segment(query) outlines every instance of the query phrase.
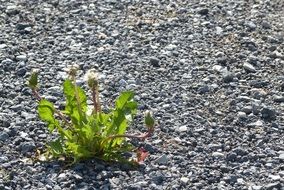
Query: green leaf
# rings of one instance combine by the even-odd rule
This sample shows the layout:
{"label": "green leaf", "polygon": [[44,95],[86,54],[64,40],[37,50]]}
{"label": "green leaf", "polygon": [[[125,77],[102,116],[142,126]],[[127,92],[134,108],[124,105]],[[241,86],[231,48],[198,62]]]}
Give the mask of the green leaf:
{"label": "green leaf", "polygon": [[60,139],[57,139],[57,140],[50,142],[49,147],[51,151],[53,154],[53,155],[57,156],[63,154],[64,150]]}
{"label": "green leaf", "polygon": [[75,85],[73,84],[71,80],[66,80],[63,85],[63,89],[66,99],[66,105],[64,113],[65,113],[70,116],[73,123],[77,125],[80,125],[81,122],[86,122],[86,114],[85,114],[87,110],[87,97],[85,93],[80,87],[76,86],[77,92],[78,90],[79,104],[81,105],[78,105],[78,103],[76,99],[75,89]]}
{"label": "green leaf", "polygon": [[116,108],[121,109],[124,107],[127,102],[133,99],[134,95],[134,93],[130,91],[125,91],[124,93],[123,91],[116,101]]}
{"label": "green leaf", "polygon": [[50,102],[47,100],[44,99],[40,100],[38,107],[38,111],[40,119],[48,123],[48,127],[51,133],[53,131],[57,124],[58,125],[59,125],[58,121],[57,123],[54,117],[54,105]]}

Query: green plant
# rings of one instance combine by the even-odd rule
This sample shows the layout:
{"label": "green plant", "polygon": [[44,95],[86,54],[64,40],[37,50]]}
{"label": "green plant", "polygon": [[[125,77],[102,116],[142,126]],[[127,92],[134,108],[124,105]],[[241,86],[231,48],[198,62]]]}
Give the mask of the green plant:
{"label": "green plant", "polygon": [[133,119],[137,112],[137,103],[133,100],[134,94],[130,91],[122,92],[115,102],[115,107],[107,113],[102,112],[99,97],[99,85],[96,73],[92,70],[88,71],[86,75],[87,84],[91,92],[93,105],[90,113],[87,104],[87,97],[82,88],[76,85],[76,77],[77,67],[73,66],[68,70],[69,78],[63,82],[63,90],[66,100],[66,104],[65,109],[61,111],[55,108],[53,104],[39,95],[38,90],[38,71],[33,71],[28,82],[28,84],[32,91],[38,102],[38,112],[40,119],[47,123],[47,127],[51,133],[58,132],[57,139],[47,144],[47,150],[44,155],[48,158],[72,158],[74,163],[85,159],[94,158],[102,159],[106,161],[120,161],[125,160],[122,154],[131,151],[136,151],[138,157],[137,162],[143,161],[145,156],[149,154],[143,149],[135,149],[125,138],[134,138],[144,140],[153,134],[155,122],[150,112],[146,112],[145,117],[145,124],[147,128],[147,132],[139,135],[134,135],[126,134],[128,126]]}

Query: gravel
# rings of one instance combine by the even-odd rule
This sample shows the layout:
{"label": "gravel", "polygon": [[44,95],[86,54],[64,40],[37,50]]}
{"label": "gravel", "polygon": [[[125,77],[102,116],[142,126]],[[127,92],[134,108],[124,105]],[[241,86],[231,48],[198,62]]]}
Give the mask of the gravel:
{"label": "gravel", "polygon": [[[241,190],[284,189],[284,113],[284,15],[284,1],[280,0],[230,1],[226,0],[196,1],[163,0],[159,1],[125,0],[85,1],[69,0],[27,1],[13,0],[0,0],[0,154],[0,190],[35,189],[187,189],[224,189]],[[65,169],[61,162],[38,162],[33,159],[37,149],[42,149],[47,141],[51,139],[46,126],[37,118],[36,103],[25,83],[33,68],[40,68],[40,93],[62,109],[64,101],[60,85],[66,77],[64,68],[75,63],[79,65],[82,73],[92,68],[99,70],[101,83],[101,99],[104,106],[110,105],[119,92],[127,89],[135,91],[141,113],[147,109],[152,110],[158,123],[154,136],[143,144],[151,154],[138,169],[133,169],[124,164],[111,165],[97,160],[90,160]],[[144,130],[140,116],[131,131]],[[83,84],[81,77],[77,83]]]}

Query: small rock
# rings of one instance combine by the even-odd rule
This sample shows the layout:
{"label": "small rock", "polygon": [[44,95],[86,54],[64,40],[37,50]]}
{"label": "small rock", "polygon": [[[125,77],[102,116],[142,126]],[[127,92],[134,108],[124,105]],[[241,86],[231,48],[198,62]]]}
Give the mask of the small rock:
{"label": "small rock", "polygon": [[221,72],[223,68],[221,65],[214,65],[212,68],[214,71]]}
{"label": "small rock", "polygon": [[250,21],[245,24],[250,30],[255,30],[256,28],[256,24],[254,22]]}
{"label": "small rock", "polygon": [[226,72],[223,76],[223,80],[226,84],[227,83],[233,82],[234,78],[235,77],[233,73],[229,72]]}
{"label": "small rock", "polygon": [[21,68],[17,71],[17,75],[21,77],[22,77],[26,74],[27,70],[25,68]]}
{"label": "small rock", "polygon": [[62,174],[59,174],[57,178],[62,179],[67,178],[67,175],[64,173],[60,173]]}
{"label": "small rock", "polygon": [[3,163],[8,161],[9,160],[7,156],[0,156],[0,163]]}
{"label": "small rock", "polygon": [[261,114],[262,118],[267,119],[272,119],[272,120],[276,118],[276,113],[275,109],[274,109],[270,107],[265,107],[261,110]]}
{"label": "small rock", "polygon": [[27,59],[27,55],[18,55],[20,56],[16,56],[16,59],[19,61],[26,61]]}
{"label": "small rock", "polygon": [[266,21],[263,21],[262,23],[262,27],[265,29],[270,29],[271,27],[270,23]]}
{"label": "small rock", "polygon": [[281,187],[281,186],[280,182],[276,182],[274,183],[270,183],[266,185],[265,185],[264,189],[267,190],[280,189]]}
{"label": "small rock", "polygon": [[165,154],[156,159],[156,162],[159,164],[164,165],[168,163],[168,158]]}
{"label": "small rock", "polygon": [[9,134],[7,132],[3,131],[1,132],[0,133],[0,141],[6,142],[5,141],[9,138]]}
{"label": "small rock", "polygon": [[244,149],[239,147],[234,149],[233,148],[233,152],[240,156],[243,156],[248,154],[248,152]]}
{"label": "small rock", "polygon": [[248,126],[251,127],[259,127],[263,126],[263,122],[260,120],[255,121],[257,122],[249,123]]}
{"label": "small rock", "polygon": [[274,102],[280,103],[284,102],[284,96],[274,96],[273,101],[274,99]]}
{"label": "small rock", "polygon": [[283,153],[279,155],[279,159],[283,161],[284,161],[284,153]]}
{"label": "small rock", "polygon": [[3,49],[7,47],[7,45],[5,44],[0,44],[0,49]]}
{"label": "small rock", "polygon": [[270,177],[273,181],[277,181],[277,180],[281,179],[280,175],[270,175],[267,177]]}
{"label": "small rock", "polygon": [[184,126],[179,127],[178,130],[180,132],[186,132],[188,129],[188,127],[184,125]]}
{"label": "small rock", "polygon": [[236,161],[237,155],[236,153],[232,152],[233,153],[229,153],[226,158],[226,161],[231,161],[232,162]]}
{"label": "small rock", "polygon": [[248,64],[247,62],[243,64],[243,67],[246,71],[251,72],[256,72],[256,70],[254,66],[249,63]]}
{"label": "small rock", "polygon": [[31,151],[35,148],[35,144],[32,142],[24,142],[20,144],[20,150],[24,153],[30,152]]}
{"label": "small rock", "polygon": [[214,152],[213,151],[212,156],[218,158],[223,158],[224,156],[224,154],[220,152]]}
{"label": "small rock", "polygon": [[189,180],[189,178],[185,177],[181,177],[181,179],[180,179],[182,183],[187,184]]}
{"label": "small rock", "polygon": [[247,117],[246,113],[244,112],[238,112],[238,118],[241,119],[246,119]]}
{"label": "small rock", "polygon": [[24,30],[26,28],[32,26],[28,23],[18,23],[16,26],[17,30]]}
{"label": "small rock", "polygon": [[207,8],[202,8],[198,10],[198,14],[203,15],[207,15],[209,13],[209,9]]}
{"label": "small rock", "polygon": [[246,113],[246,114],[250,114],[252,111],[252,106],[247,106],[243,107],[242,111]]}
{"label": "small rock", "polygon": [[223,33],[223,29],[220,27],[216,27],[216,34],[219,35]]}
{"label": "small rock", "polygon": [[260,186],[254,185],[252,186],[252,190],[260,190],[264,187],[262,186]]}
{"label": "small rock", "polygon": [[151,57],[150,59],[150,63],[151,63],[153,67],[160,67],[160,63],[159,65],[160,61],[157,57]]}

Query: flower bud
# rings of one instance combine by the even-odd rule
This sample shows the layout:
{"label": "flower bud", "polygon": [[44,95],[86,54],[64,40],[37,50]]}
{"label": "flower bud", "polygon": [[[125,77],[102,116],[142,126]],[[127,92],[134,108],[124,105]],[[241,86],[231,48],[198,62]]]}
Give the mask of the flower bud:
{"label": "flower bud", "polygon": [[67,73],[68,75],[73,77],[76,76],[77,72],[79,69],[79,65],[75,64],[73,65],[72,65],[68,67],[65,69],[64,69]]}
{"label": "flower bud", "polygon": [[28,82],[28,86],[32,89],[34,90],[35,89],[38,87],[38,77],[39,69],[33,69],[29,80]]}
{"label": "flower bud", "polygon": [[94,69],[89,69],[91,70],[88,70],[84,77],[84,79],[87,83],[89,87],[89,88],[93,89],[93,88],[98,86],[98,75],[95,71]]}

